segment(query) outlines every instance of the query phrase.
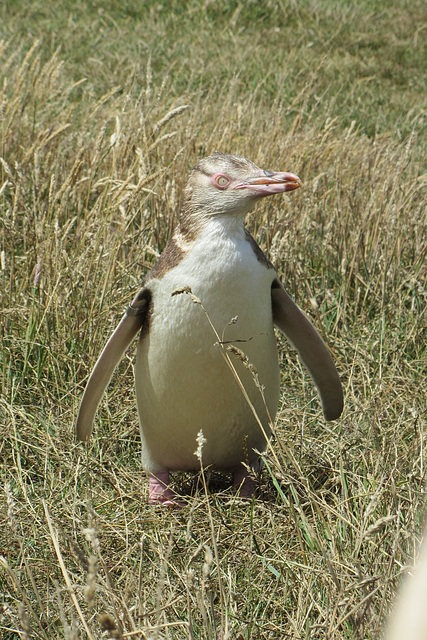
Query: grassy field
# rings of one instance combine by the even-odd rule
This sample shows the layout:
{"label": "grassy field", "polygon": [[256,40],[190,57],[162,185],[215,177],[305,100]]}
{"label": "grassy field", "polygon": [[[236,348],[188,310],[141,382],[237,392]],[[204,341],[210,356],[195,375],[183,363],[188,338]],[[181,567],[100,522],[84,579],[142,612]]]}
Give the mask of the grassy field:
{"label": "grassy field", "polygon": [[[101,3],[7,0],[0,5],[0,388],[1,529],[0,534],[0,633],[5,639],[104,638],[247,640],[379,638],[399,581],[415,561],[425,505],[426,331],[426,134],[425,109],[427,12],[423,0],[334,1],[195,1],[159,3],[111,0]],[[332,350],[345,387],[345,411],[340,421],[325,424],[311,383],[288,344],[280,338],[282,397],[271,449],[267,452],[257,500],[243,507],[231,498],[227,480],[214,476],[209,497],[198,475],[176,475],[174,486],[189,497],[189,507],[177,512],[147,506],[148,483],[142,468],[132,372],[134,345],[121,363],[97,414],[94,437],[86,448],[74,441],[74,421],[84,385],[100,350],[167,241],[177,219],[184,177],[199,157],[217,150],[245,155],[263,168],[290,170],[300,176],[305,187],[291,196],[268,200],[249,216],[247,225],[276,266],[289,293],[311,317]]]}

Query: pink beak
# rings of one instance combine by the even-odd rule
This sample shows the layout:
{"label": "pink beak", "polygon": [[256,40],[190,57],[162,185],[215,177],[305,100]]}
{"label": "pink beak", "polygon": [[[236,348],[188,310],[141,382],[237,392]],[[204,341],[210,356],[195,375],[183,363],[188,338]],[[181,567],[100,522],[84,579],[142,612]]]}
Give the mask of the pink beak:
{"label": "pink beak", "polygon": [[284,172],[262,171],[260,176],[257,176],[234,186],[233,189],[249,189],[253,191],[256,196],[261,197],[295,190],[302,186],[302,182],[298,176],[289,172]]}

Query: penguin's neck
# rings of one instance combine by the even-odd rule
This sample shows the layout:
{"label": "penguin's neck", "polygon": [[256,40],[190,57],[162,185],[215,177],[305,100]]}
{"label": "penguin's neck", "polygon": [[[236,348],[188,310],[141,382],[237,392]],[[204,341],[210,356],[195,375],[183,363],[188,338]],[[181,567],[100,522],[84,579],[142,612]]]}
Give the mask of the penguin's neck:
{"label": "penguin's neck", "polygon": [[232,216],[215,216],[206,221],[199,229],[197,236],[190,241],[185,238],[180,237],[178,229],[174,239],[186,256],[173,278],[178,277],[180,282],[185,273],[185,279],[195,288],[192,292],[201,291],[208,286],[228,291],[230,281],[234,283],[247,279],[250,273],[252,278],[257,270],[264,272],[265,268],[259,269],[260,264],[248,239],[249,235],[243,225],[243,219],[239,219]]}
{"label": "penguin's neck", "polygon": [[244,225],[245,215],[217,214],[209,216],[203,215],[196,217],[189,226],[187,216],[181,219],[174,235],[179,246],[185,251],[196,249],[202,245],[211,251],[218,247],[228,245],[235,245],[246,240]]}
{"label": "penguin's neck", "polygon": [[180,244],[197,242],[202,235],[209,234],[213,236],[217,235],[222,237],[244,233],[244,223],[246,215],[253,205],[234,212],[212,213],[202,208],[185,206],[182,211],[179,220],[179,224],[175,234],[180,240]]}

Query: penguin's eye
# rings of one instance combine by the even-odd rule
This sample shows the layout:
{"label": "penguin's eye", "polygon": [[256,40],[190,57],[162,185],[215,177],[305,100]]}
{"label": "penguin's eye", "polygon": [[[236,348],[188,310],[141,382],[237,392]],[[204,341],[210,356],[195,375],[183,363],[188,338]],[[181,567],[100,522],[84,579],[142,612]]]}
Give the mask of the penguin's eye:
{"label": "penguin's eye", "polygon": [[226,176],[222,175],[218,175],[215,179],[216,185],[224,189],[230,182],[230,181]]}

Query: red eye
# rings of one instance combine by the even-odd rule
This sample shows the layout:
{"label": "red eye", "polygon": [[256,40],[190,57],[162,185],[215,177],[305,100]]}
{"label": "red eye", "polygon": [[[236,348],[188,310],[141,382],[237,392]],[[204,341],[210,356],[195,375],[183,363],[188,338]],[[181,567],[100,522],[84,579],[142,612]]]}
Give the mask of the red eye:
{"label": "red eye", "polygon": [[222,175],[218,175],[216,178],[216,182],[218,186],[222,188],[226,187],[229,183],[230,181],[226,176]]}

